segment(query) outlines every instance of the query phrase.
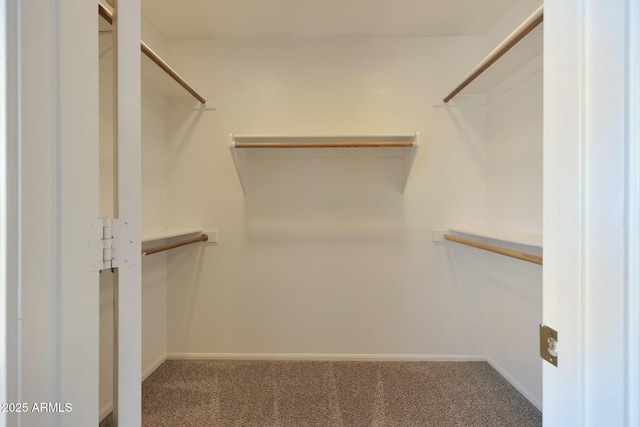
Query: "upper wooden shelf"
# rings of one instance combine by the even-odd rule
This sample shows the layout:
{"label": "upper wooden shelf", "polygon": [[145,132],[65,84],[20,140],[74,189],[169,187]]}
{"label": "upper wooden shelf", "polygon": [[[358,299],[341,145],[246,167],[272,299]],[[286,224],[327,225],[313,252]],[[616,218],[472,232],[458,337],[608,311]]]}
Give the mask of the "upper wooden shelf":
{"label": "upper wooden shelf", "polygon": [[457,86],[444,98],[442,102],[447,103],[459,94],[485,94],[502,84],[513,86],[542,68],[543,40],[543,6],[540,6],[508,36],[471,70],[461,83]]}
{"label": "upper wooden shelf", "polygon": [[[187,93],[198,101],[201,105],[206,105],[206,99],[201,95],[181,76],[143,41],[141,39],[140,44],[141,51],[148,60],[142,62],[142,77],[143,81],[149,81],[155,86],[160,89],[162,94],[173,97],[177,93],[176,90],[179,86],[181,92]],[[100,46],[101,57],[110,52],[113,44],[112,34],[107,32],[112,29],[113,19],[113,13],[102,4],[98,3],[98,14],[102,19],[99,27],[101,31]],[[107,41],[106,36],[110,36]],[[166,83],[171,80],[171,84]],[[154,65],[149,67],[150,63]]]}
{"label": "upper wooden shelf", "polygon": [[297,158],[312,157],[327,157],[328,153],[335,157],[345,156],[362,157],[381,157],[397,159],[401,162],[402,172],[401,190],[404,191],[418,148],[418,133],[406,134],[368,135],[300,135],[296,136],[288,135],[230,135],[230,148],[244,193],[246,194],[249,186],[249,160],[253,159],[274,157],[274,152],[277,157]]}

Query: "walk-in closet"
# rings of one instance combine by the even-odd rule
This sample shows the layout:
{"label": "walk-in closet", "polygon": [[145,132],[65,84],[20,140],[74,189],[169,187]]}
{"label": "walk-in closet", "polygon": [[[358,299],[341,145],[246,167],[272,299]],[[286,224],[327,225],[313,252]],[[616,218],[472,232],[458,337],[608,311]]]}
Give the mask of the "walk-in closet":
{"label": "walk-in closet", "polygon": [[[354,13],[344,6],[328,5],[290,11],[262,10],[273,23],[260,25],[260,13],[237,16],[239,8],[195,2],[188,7],[142,1],[141,63],[142,265],[142,380],[168,360],[436,362],[486,362],[538,411],[542,405],[542,367],[538,336],[542,315],[542,7],[539,1],[491,1],[480,18],[466,17],[467,27],[421,29],[417,20],[400,27],[390,14],[388,24],[367,22],[349,29],[338,15],[327,21],[312,13]],[[112,6],[100,4],[100,62],[101,216],[112,217],[114,186],[113,101],[114,37]],[[101,272],[100,418],[113,410],[113,272]],[[531,255],[538,263],[459,243],[466,242]],[[219,18],[197,19],[198,3],[205,14],[221,13]],[[474,73],[478,76],[461,90],[456,87]],[[242,25],[212,26],[241,18]]]}
{"label": "walk-in closet", "polygon": [[640,137],[640,6],[635,0],[457,0],[301,1],[217,0],[0,0],[0,179],[0,427],[303,426],[637,426],[640,422]]}

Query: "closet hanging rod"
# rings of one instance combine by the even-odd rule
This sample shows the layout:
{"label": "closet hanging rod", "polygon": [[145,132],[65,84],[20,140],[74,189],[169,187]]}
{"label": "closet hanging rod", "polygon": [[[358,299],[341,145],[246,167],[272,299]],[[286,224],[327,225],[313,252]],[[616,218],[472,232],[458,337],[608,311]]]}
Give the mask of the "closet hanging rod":
{"label": "closet hanging rod", "polygon": [[415,143],[412,141],[382,141],[378,142],[372,141],[313,141],[311,142],[235,142],[235,147],[238,148],[355,148],[399,147],[412,147]]}
{"label": "closet hanging rod", "polygon": [[[141,46],[141,51],[150,59],[164,71],[202,104],[206,104],[206,99],[196,92],[189,84],[158,55],[141,40],[140,42]],[[109,23],[113,25],[113,14],[101,4],[98,2],[98,9],[99,15]]]}
{"label": "closet hanging rod", "polygon": [[206,100],[193,89],[190,85],[161,58],[141,40],[141,51],[186,90],[202,104],[206,104]]}
{"label": "closet hanging rod", "polygon": [[189,239],[182,240],[177,242],[168,244],[155,246],[147,249],[143,249],[141,252],[143,256],[149,255],[160,252],[200,242],[208,242],[208,234],[202,234],[201,236]]}
{"label": "closet hanging rod", "polygon": [[542,265],[543,261],[542,256],[535,255],[523,252],[504,248],[458,237],[447,234],[444,237],[446,240],[466,245],[499,254],[530,262],[537,264]]}
{"label": "closet hanging rod", "polygon": [[101,4],[99,2],[98,5],[98,12],[101,17],[110,24],[112,25],[113,23],[113,14]]}
{"label": "closet hanging rod", "polygon": [[532,14],[506,38],[491,52],[475,67],[464,81],[459,85],[448,95],[443,99],[443,103],[447,103],[473,81],[478,77],[535,28],[543,21],[543,6],[541,6]]}

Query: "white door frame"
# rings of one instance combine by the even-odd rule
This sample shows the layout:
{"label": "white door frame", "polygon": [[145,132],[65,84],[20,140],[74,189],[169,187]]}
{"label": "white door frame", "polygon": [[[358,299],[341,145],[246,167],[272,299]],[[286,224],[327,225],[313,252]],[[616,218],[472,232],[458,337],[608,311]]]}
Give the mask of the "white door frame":
{"label": "white door frame", "polygon": [[[22,61],[21,110],[23,126],[22,150],[24,173],[22,177],[22,235],[23,265],[21,335],[21,356],[24,366],[21,382],[22,399],[29,402],[48,401],[71,406],[71,412],[51,414],[52,424],[75,426],[95,424],[98,412],[99,274],[93,267],[95,252],[88,249],[99,247],[93,225],[98,216],[99,196],[98,81],[98,33],[95,3],[81,0],[21,0],[22,29],[21,42]],[[37,362],[51,370],[51,377],[43,382],[26,377]],[[51,355],[34,356],[33,347],[37,345],[36,340],[50,340]],[[22,416],[22,426],[43,425],[34,412]],[[38,399],[42,385],[52,386],[49,398]],[[27,282],[25,273],[42,267],[42,274]],[[36,329],[53,322],[52,338]],[[25,137],[26,129],[39,129],[39,140]],[[46,295],[49,301],[39,300],[43,289],[50,289]],[[39,163],[39,170],[27,170],[31,163]],[[39,85],[43,94],[32,89],[33,85]],[[26,198],[35,192],[40,194],[38,198]],[[39,221],[44,225],[35,228],[35,221]]]}
{"label": "white door frame", "polygon": [[[99,269],[102,265],[102,230],[98,224],[99,202],[98,16],[96,3],[84,0],[0,0],[2,27],[8,29],[7,36],[2,38],[2,55],[11,55],[14,62],[7,62],[14,73],[0,76],[10,86],[3,100],[4,109],[0,108],[3,120],[15,120],[15,128],[7,125],[7,144],[2,146],[2,227],[0,241],[3,271],[0,288],[3,298],[0,314],[8,320],[0,336],[2,381],[0,385],[0,397],[15,402],[28,402],[28,412],[0,415],[0,423],[22,427],[56,425],[85,427],[98,424],[99,356]],[[118,111],[120,223],[120,240],[127,243],[126,257],[116,251],[115,257],[126,258],[120,268],[120,309],[118,409],[122,426],[136,426],[141,424],[140,248],[140,0],[122,0],[116,18],[119,33],[118,42]],[[37,402],[55,404],[56,411],[34,412],[32,405]]]}
{"label": "white door frame", "polygon": [[142,322],[141,267],[141,60],[140,53],[141,25],[140,0],[116,0],[113,27],[115,44],[116,106],[114,114],[116,126],[117,168],[116,213],[120,226],[118,231],[120,244],[116,250],[120,250],[118,272],[115,285],[116,311],[113,316],[116,320],[116,330],[114,358],[115,364],[114,389],[114,426],[141,426],[141,393],[142,371],[141,338]]}
{"label": "white door frame", "polygon": [[[544,364],[544,421],[547,426],[596,425],[605,417],[608,425],[639,425],[640,351],[639,296],[640,210],[637,197],[640,190],[639,97],[638,81],[640,52],[638,26],[640,15],[638,1],[550,0],[545,1],[545,78],[544,231],[545,249],[543,321],[559,331],[559,368]],[[21,4],[35,4],[54,13],[47,14],[52,32],[46,28],[25,37],[56,41],[37,47],[55,66],[54,80],[42,83],[54,102],[48,103],[22,97],[23,109],[38,108],[38,115],[55,119],[50,138],[31,142],[45,151],[53,144],[55,155],[42,174],[54,180],[44,191],[56,209],[32,213],[43,220],[46,233],[35,233],[33,223],[26,224],[18,218],[20,243],[3,237],[2,246],[34,244],[47,250],[37,253],[19,253],[20,261],[45,266],[49,281],[36,284],[53,289],[52,312],[56,321],[51,352],[40,354],[47,377],[31,384],[18,377],[20,397],[33,396],[44,401],[71,401],[73,413],[49,415],[62,425],[81,426],[97,423],[97,319],[91,320],[99,312],[81,304],[98,290],[97,275],[81,268],[82,245],[91,234],[82,225],[98,212],[80,207],[78,200],[91,201],[87,170],[97,171],[97,63],[97,30],[95,4],[84,0],[30,1]],[[16,171],[23,192],[42,185]],[[96,352],[77,352],[78,343],[94,345]],[[21,418],[22,426],[42,425],[42,418],[33,423],[26,414]],[[28,116],[23,118],[22,128],[40,125]],[[21,310],[29,311],[34,301],[22,300]],[[130,22],[127,38],[134,37],[136,23]],[[8,347],[3,369],[10,363],[12,352]],[[2,393],[15,392],[9,384],[2,384]],[[2,0],[3,12],[16,1]],[[36,390],[42,384],[55,384],[54,389]],[[45,258],[56,248],[55,264]],[[125,412],[137,412],[138,399]],[[139,363],[133,376],[139,388]],[[22,349],[29,344],[29,336],[22,336]],[[38,76],[22,75],[23,83]],[[34,319],[46,326],[50,318]],[[16,183],[3,182],[3,191]],[[6,274],[21,273],[9,267]],[[95,92],[96,107],[89,100]],[[3,221],[12,217],[3,211]],[[15,46],[10,38],[5,46]],[[25,166],[32,160],[21,158]]]}
{"label": "white door frame", "polygon": [[640,210],[638,205],[640,168],[638,120],[640,43],[638,35],[639,9],[637,0],[618,0],[607,2],[596,0],[549,0],[545,2],[544,87],[544,297],[543,322],[558,331],[558,368],[544,362],[543,375],[543,417],[545,426],[619,425],[634,426],[640,424],[639,377],[640,304],[639,279]]}
{"label": "white door frame", "polygon": [[[9,18],[17,30],[7,40],[7,48],[14,56],[15,78],[5,100],[15,105],[16,127],[9,144],[14,169],[6,171],[11,189],[11,214],[2,217],[16,234],[10,243],[15,251],[7,269],[14,294],[7,302],[16,308],[8,325],[16,330],[14,343],[7,346],[7,360],[15,360],[10,373],[15,383],[7,385],[7,391],[13,402],[27,403],[22,413],[8,414],[7,425],[23,427],[48,425],[81,426],[96,425],[98,416],[98,342],[99,285],[95,257],[100,255],[100,232],[94,226],[98,213],[98,41],[96,3],[83,0],[5,0],[3,13],[12,8]],[[37,411],[33,405],[46,403],[45,411]]]}
{"label": "white door frame", "polygon": [[[0,276],[0,402],[17,402],[17,368],[18,364],[16,351],[18,339],[17,314],[18,241],[18,230],[16,226],[18,217],[18,137],[19,132],[17,119],[18,103],[18,78],[17,53],[18,49],[17,4],[16,0],[0,0],[0,93],[5,95],[0,101]],[[6,427],[16,423],[16,415],[0,411],[0,427]]]}

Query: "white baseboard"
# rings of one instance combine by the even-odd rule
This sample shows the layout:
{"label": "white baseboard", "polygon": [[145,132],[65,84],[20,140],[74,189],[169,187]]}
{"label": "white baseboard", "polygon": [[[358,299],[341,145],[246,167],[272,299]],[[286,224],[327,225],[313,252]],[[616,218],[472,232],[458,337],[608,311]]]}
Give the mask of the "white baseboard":
{"label": "white baseboard", "polygon": [[525,387],[506,371],[496,362],[492,359],[487,357],[486,361],[517,390],[538,409],[542,412],[542,403],[541,398],[535,396]]}
{"label": "white baseboard", "polygon": [[331,361],[486,361],[486,357],[482,355],[415,354],[336,354],[314,353],[167,353],[167,360],[308,360]]}
{"label": "white baseboard", "polygon": [[167,354],[165,353],[145,369],[142,373],[142,381],[143,381],[148,377],[163,363],[167,360]]}

